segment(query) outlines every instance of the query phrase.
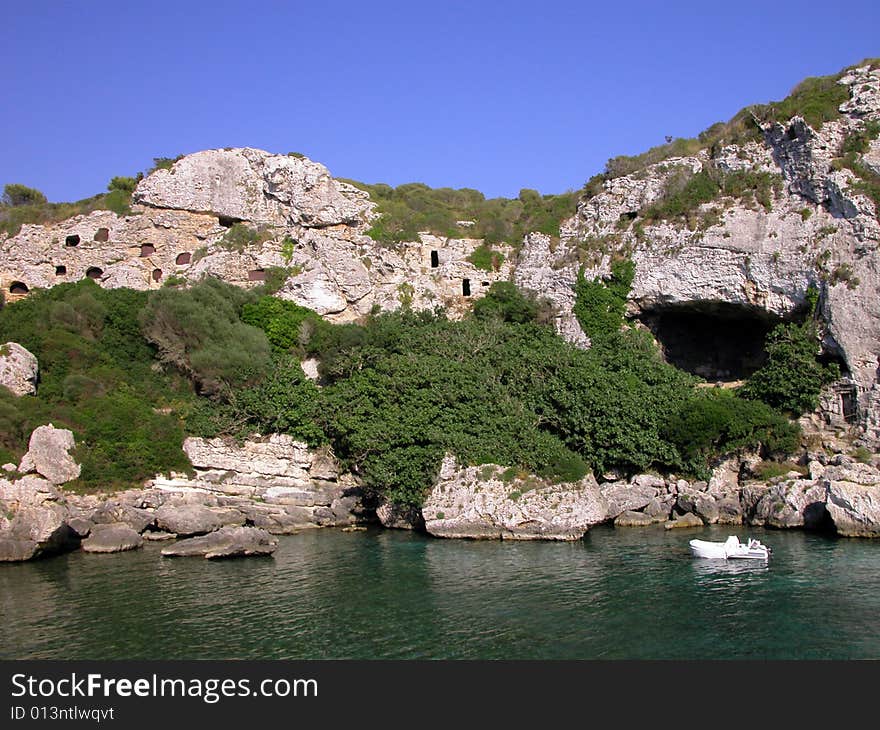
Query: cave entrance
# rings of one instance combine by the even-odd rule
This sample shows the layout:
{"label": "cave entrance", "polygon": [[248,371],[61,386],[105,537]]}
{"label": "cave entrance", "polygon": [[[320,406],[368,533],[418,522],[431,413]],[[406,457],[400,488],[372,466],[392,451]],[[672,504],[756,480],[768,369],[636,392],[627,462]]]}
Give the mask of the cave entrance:
{"label": "cave entrance", "polygon": [[431,250],[430,255],[430,262],[431,268],[439,268],[439,255],[437,250]]}
{"label": "cave entrance", "polygon": [[782,320],[756,308],[720,302],[702,302],[667,306],[646,312],[639,318],[651,331],[659,343],[665,360],[681,369],[709,380],[727,382],[743,380],[749,377],[765,363],[766,357],[764,344],[767,333]]}
{"label": "cave entrance", "polygon": [[462,279],[462,295],[465,297],[471,297],[471,288],[469,279]]}

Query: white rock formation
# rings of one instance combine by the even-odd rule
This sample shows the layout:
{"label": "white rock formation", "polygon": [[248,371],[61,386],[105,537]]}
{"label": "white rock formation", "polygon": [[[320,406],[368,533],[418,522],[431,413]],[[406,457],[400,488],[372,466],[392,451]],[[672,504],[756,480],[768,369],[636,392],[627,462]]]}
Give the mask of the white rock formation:
{"label": "white rock formation", "polygon": [[0,346],[0,386],[5,386],[15,395],[19,396],[35,394],[38,374],[38,362],[36,357],[26,349],[17,343],[13,342],[8,342]]}
{"label": "white rock formation", "polygon": [[157,170],[139,183],[133,197],[134,202],[153,207],[202,212],[237,220],[272,226],[301,225],[315,227],[364,223],[369,220],[373,206],[366,193],[349,184],[333,179],[325,167],[304,157],[273,155],[262,150],[243,148],[205,151],[185,156],[168,169]]}
{"label": "white rock formation", "polygon": [[531,540],[535,539],[566,540],[580,539],[591,526],[605,520],[608,506],[591,475],[576,483],[549,484],[535,477],[505,481],[502,477],[505,468],[494,465],[459,468],[451,455],[443,460],[439,479],[421,508],[427,531],[435,537]]}
{"label": "white rock formation", "polygon": [[[764,142],[730,145],[714,152],[705,150],[692,157],[668,159],[632,174],[607,181],[599,194],[582,199],[576,216],[563,224],[561,240],[534,234],[526,238],[514,276],[519,286],[541,292],[555,303],[560,313],[556,328],[571,341],[583,344],[584,336],[573,317],[573,285],[581,265],[587,278],[608,274],[612,259],[631,254],[637,269],[630,296],[631,315],[644,317],[675,309],[697,311],[725,305],[769,317],[791,317],[804,303],[808,286],[814,284],[821,288],[826,352],[839,357],[856,390],[859,422],[880,424],[875,388],[880,357],[880,308],[876,305],[880,284],[880,225],[874,203],[858,190],[858,180],[848,169],[836,169],[835,160],[846,137],[864,129],[865,122],[880,120],[880,70],[863,67],[851,71],[838,81],[848,89],[851,99],[840,107],[841,118],[826,122],[818,132],[799,118],[764,127]],[[696,172],[713,165],[723,170],[749,170],[776,175],[777,185],[767,208],[748,200],[722,197],[700,208],[701,221],[692,226],[664,221],[646,222],[640,213],[661,195],[668,181],[684,169]],[[861,161],[873,165],[880,148],[875,140]]]}
{"label": "white rock formation", "polygon": [[35,471],[53,484],[59,485],[77,478],[82,469],[68,452],[75,446],[73,433],[69,430],[55,428],[51,423],[35,429],[31,434],[28,451],[22,459],[17,471],[25,474]]}
{"label": "white rock formation", "polygon": [[27,475],[15,481],[0,478],[0,562],[21,561],[70,547],[77,541],[66,523],[69,516],[69,510],[61,494],[51,482],[34,475]]}

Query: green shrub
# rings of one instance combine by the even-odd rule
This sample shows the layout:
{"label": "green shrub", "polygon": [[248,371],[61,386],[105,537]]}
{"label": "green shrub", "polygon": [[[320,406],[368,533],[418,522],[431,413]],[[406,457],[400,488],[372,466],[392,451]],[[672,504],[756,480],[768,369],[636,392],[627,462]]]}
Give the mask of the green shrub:
{"label": "green shrub", "polygon": [[754,470],[757,476],[764,480],[769,480],[780,477],[785,476],[791,472],[795,472],[802,476],[808,473],[806,468],[791,461],[781,461],[764,460],[757,465]]}
{"label": "green shrub", "polygon": [[830,121],[840,117],[839,106],[850,99],[848,87],[837,83],[842,73],[829,76],[807,78],[798,84],[784,100],[754,107],[754,113],[764,121],[776,121],[785,122],[795,116],[801,116],[813,129],[820,130],[825,121]]}
{"label": "green shrub", "polygon": [[486,244],[482,244],[472,251],[467,260],[477,268],[486,271],[498,271],[504,259],[503,254],[494,250]]}
{"label": "green shrub", "polygon": [[748,381],[741,389],[742,395],[746,398],[762,401],[772,407],[789,412],[796,416],[817,409],[821,388],[839,377],[839,368],[834,364],[823,365],[819,359],[819,342],[814,321],[810,319],[803,324],[787,323],[778,325],[767,336],[765,347],[768,357],[767,361]]}
{"label": "green shrub", "polygon": [[40,380],[36,397],[14,398],[4,388],[0,394],[0,447],[19,459],[27,449],[27,440],[33,429],[48,422],[71,429],[76,437],[76,459],[84,466],[81,478],[68,487],[86,491],[135,486],[157,472],[189,467],[181,448],[184,433],[172,406],[189,399],[177,381],[153,370],[154,352],[139,332],[138,313],[146,303],[147,293],[123,289],[105,290],[89,279],[74,284],[61,284],[49,290],[34,290],[30,296],[0,311],[0,339],[19,342],[37,356],[40,363]]}
{"label": "green shrub", "polygon": [[231,251],[243,252],[248,246],[257,245],[269,240],[273,235],[266,227],[253,228],[249,223],[239,222],[232,225],[224,234],[218,243],[221,247]]}
{"label": "green shrub", "polygon": [[669,422],[667,436],[681,453],[685,467],[690,471],[705,478],[708,474],[706,463],[712,457],[746,448],[753,449],[762,445],[770,451],[788,453],[797,448],[800,430],[783,416],[763,403],[744,399],[725,389],[702,389],[683,402],[681,409]]}
{"label": "green shrub", "polygon": [[538,305],[533,299],[526,296],[511,282],[494,282],[490,287],[487,293],[474,304],[473,315],[478,319],[498,318],[503,321],[521,324],[536,321],[539,309]]}
{"label": "green shrub", "polygon": [[[372,200],[378,204],[379,218],[366,233],[375,240],[389,246],[404,241],[418,240],[418,232],[425,231],[442,236],[483,239],[488,246],[504,241],[516,247],[520,245],[525,234],[535,231],[558,236],[561,221],[572,216],[576,211],[579,192],[571,191],[557,195],[542,195],[536,191],[523,189],[516,199],[497,198],[487,200],[481,192],[471,189],[431,188],[421,183],[409,183],[393,188],[384,184],[371,185],[349,180],[348,182],[368,192]],[[485,270],[491,270],[493,262],[489,256],[477,254]],[[461,227],[457,221],[472,221],[474,225]]]}
{"label": "green shrub", "polygon": [[245,290],[208,278],[188,289],[162,289],[152,292],[140,318],[144,335],[148,341],[157,347],[160,361],[174,367],[191,379],[198,392],[206,395],[223,397],[235,389],[257,382],[268,372],[270,361],[270,346],[265,334],[260,330],[241,321],[240,314],[242,306],[251,300],[252,295]]}
{"label": "green shrub", "polygon": [[[262,329],[275,352],[302,351],[312,330],[319,325],[320,317],[312,310],[278,298],[266,295],[253,302],[243,304],[241,318],[244,323]],[[304,326],[308,321],[308,326],[304,331]]]}
{"label": "green shrub", "polygon": [[579,271],[575,286],[576,298],[574,313],[583,331],[594,343],[609,339],[622,328],[627,296],[635,274],[635,264],[631,259],[615,261],[611,266],[611,274],[607,280],[597,279],[588,282],[583,275],[583,268]]}
{"label": "green shrub", "polygon": [[39,190],[15,183],[11,183],[4,186],[4,192],[2,198],[2,204],[10,207],[31,206],[46,204],[47,200],[46,196]]}

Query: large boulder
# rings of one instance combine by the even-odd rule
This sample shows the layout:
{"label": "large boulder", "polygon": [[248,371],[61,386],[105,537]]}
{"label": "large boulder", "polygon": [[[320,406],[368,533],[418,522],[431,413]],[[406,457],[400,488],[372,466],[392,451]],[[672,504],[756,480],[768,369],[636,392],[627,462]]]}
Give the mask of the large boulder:
{"label": "large boulder", "polygon": [[854,537],[880,537],[880,486],[868,485],[842,481],[829,481],[826,508],[839,535]]}
{"label": "large boulder", "polygon": [[18,469],[23,474],[35,472],[49,480],[53,484],[58,485],[78,478],[82,469],[68,452],[75,446],[73,433],[69,430],[56,428],[50,423],[35,429],[31,434],[28,451],[23,457]]}
{"label": "large boulder", "polygon": [[324,166],[303,157],[278,155],[251,148],[204,150],[184,157],[170,168],[157,170],[140,182],[133,196],[135,202],[158,208],[166,208],[214,214],[233,221],[242,220],[262,225],[281,226],[296,224],[311,227],[324,227],[345,224],[358,224],[367,222],[374,206],[368,194],[347,183],[335,180]]}
{"label": "large boulder", "polygon": [[803,527],[809,529],[815,529],[823,526],[826,519],[826,508],[827,488],[825,483],[804,479],[793,479],[771,486],[757,504],[749,520],[752,525],[765,525],[777,528],[790,528]]}
{"label": "large boulder", "polygon": [[421,510],[416,507],[408,505],[404,506],[396,504],[387,500],[383,500],[376,510],[376,515],[383,527],[397,529],[413,530],[416,529],[424,529],[424,520]]}
{"label": "large boulder", "polygon": [[162,549],[162,555],[168,557],[200,556],[209,559],[254,556],[269,556],[277,549],[277,540],[273,539],[267,531],[258,528],[250,527],[227,526],[211,534],[179,541],[174,544]]}
{"label": "large boulder", "polygon": [[19,561],[74,548],[78,543],[79,537],[67,524],[69,511],[61,493],[48,481],[32,474],[15,481],[0,479],[0,561]]}
{"label": "large boulder", "polygon": [[[658,485],[654,483],[645,483],[652,475],[639,475],[629,482],[621,481],[602,483],[599,488],[602,496],[608,504],[607,519],[613,519],[625,512],[640,510],[649,504],[659,493]],[[662,484],[662,479],[656,479]]]}
{"label": "large boulder", "polygon": [[240,511],[232,509],[221,509],[193,503],[173,504],[165,504],[156,510],[155,515],[158,528],[178,535],[183,537],[197,535],[201,535],[215,531],[226,525],[242,525],[245,521],[245,517]]}
{"label": "large boulder", "polygon": [[143,544],[143,539],[140,534],[126,524],[104,524],[93,527],[88,537],[81,544],[82,549],[87,552],[98,553],[109,553],[126,551],[138,548]]}
{"label": "large boulder", "polygon": [[0,386],[4,386],[17,396],[31,395],[36,393],[36,386],[38,375],[38,362],[36,357],[22,346],[14,342],[8,342],[0,346]]}
{"label": "large boulder", "polygon": [[591,526],[606,520],[608,505],[592,475],[574,483],[551,484],[534,476],[504,480],[504,467],[493,465],[458,468],[453,457],[447,456],[443,462],[439,478],[422,508],[426,529],[430,534],[438,537],[459,538],[576,540],[581,538]]}

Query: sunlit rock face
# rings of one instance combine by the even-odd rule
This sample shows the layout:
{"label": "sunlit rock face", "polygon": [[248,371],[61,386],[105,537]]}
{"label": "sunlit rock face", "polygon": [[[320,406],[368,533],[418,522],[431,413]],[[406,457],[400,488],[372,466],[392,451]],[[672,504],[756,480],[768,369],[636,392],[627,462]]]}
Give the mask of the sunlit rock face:
{"label": "sunlit rock face", "polygon": [[[630,256],[637,267],[629,299],[629,314],[651,329],[670,361],[710,379],[734,380],[749,375],[762,361],[758,342],[775,322],[803,316],[808,287],[820,289],[820,319],[825,355],[838,361],[856,393],[856,421],[877,427],[877,373],[880,360],[880,309],[878,305],[880,225],[874,203],[864,192],[857,176],[837,163],[846,140],[880,118],[880,70],[866,67],[851,70],[839,80],[851,97],[840,108],[841,116],[815,131],[801,118],[764,125],[761,140],[702,151],[690,157],[671,158],[634,173],[606,181],[598,194],[581,198],[577,214],[563,224],[559,240],[535,234],[526,238],[514,276],[519,286],[541,292],[558,306],[557,329],[570,340],[583,345],[584,338],[573,315],[573,286],[580,268],[587,278],[608,275],[613,259]],[[677,176],[708,170],[765,173],[775,182],[766,201],[722,195],[701,207],[688,223],[646,219],[643,211],[659,200]],[[875,139],[858,159],[869,168],[880,163],[880,144]]]}

